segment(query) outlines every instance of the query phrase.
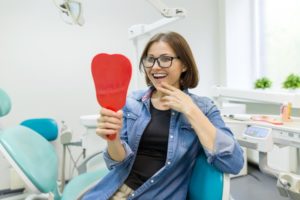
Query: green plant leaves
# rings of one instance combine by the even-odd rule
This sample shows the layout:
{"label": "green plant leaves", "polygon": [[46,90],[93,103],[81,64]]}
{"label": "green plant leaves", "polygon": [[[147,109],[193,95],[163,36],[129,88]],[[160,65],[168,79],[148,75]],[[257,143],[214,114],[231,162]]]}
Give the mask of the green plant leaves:
{"label": "green plant leaves", "polygon": [[270,88],[272,85],[272,81],[270,80],[266,77],[262,77],[262,78],[256,80],[254,86],[256,89],[263,89]]}
{"label": "green plant leaves", "polygon": [[290,89],[295,89],[300,88],[300,76],[292,73],[292,74],[289,75],[283,83],[283,88]]}

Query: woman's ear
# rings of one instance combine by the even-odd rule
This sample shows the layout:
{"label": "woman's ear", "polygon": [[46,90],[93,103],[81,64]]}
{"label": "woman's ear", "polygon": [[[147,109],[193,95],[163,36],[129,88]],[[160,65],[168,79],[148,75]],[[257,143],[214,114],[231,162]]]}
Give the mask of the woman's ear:
{"label": "woman's ear", "polygon": [[183,64],[181,72],[182,71],[183,72],[187,71],[187,67],[184,65]]}

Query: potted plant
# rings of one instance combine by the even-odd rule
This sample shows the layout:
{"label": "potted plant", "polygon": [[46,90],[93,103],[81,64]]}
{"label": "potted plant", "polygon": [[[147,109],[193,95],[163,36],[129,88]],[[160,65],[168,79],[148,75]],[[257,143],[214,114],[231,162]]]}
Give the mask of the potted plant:
{"label": "potted plant", "polygon": [[283,88],[288,89],[290,89],[295,90],[300,88],[300,76],[292,73],[293,74],[291,74],[287,77],[283,83]]}
{"label": "potted plant", "polygon": [[262,77],[262,78],[256,80],[254,85],[255,89],[264,89],[271,88],[272,84],[272,81],[266,77]]}

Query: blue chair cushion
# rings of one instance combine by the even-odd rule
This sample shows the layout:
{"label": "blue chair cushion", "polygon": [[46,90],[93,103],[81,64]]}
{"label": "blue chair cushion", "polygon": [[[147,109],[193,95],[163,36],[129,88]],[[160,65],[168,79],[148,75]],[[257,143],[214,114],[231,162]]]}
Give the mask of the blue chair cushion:
{"label": "blue chair cushion", "polygon": [[0,117],[7,115],[10,112],[11,108],[11,100],[10,98],[5,91],[0,88]]}
{"label": "blue chair cushion", "polygon": [[222,200],[223,190],[223,172],[218,171],[216,168],[207,162],[204,152],[202,152],[198,157],[195,164],[189,186],[188,197],[188,199],[193,200]]}
{"label": "blue chair cushion", "polygon": [[25,126],[33,130],[42,136],[49,141],[52,141],[56,139],[58,135],[58,127],[56,121],[50,118],[35,118],[33,119],[29,119],[24,121],[20,123],[23,126]]}
{"label": "blue chair cushion", "polygon": [[33,183],[38,190],[44,193],[53,192],[54,194],[57,193],[57,184],[56,182],[58,174],[58,161],[54,147],[44,138],[30,129],[26,127],[22,126],[17,126],[11,128],[5,129],[0,136],[0,143],[9,155],[15,162],[22,171],[25,176]]}

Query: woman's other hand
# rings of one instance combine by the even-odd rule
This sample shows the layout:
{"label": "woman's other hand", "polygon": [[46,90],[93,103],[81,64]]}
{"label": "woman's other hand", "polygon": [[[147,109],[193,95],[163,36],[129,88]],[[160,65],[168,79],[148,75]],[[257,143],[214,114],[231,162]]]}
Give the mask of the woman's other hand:
{"label": "woman's other hand", "polygon": [[157,86],[157,90],[165,94],[162,98],[163,105],[184,114],[188,114],[191,110],[197,108],[190,96],[189,96],[179,89],[164,82],[160,84],[162,85],[158,87]]}

